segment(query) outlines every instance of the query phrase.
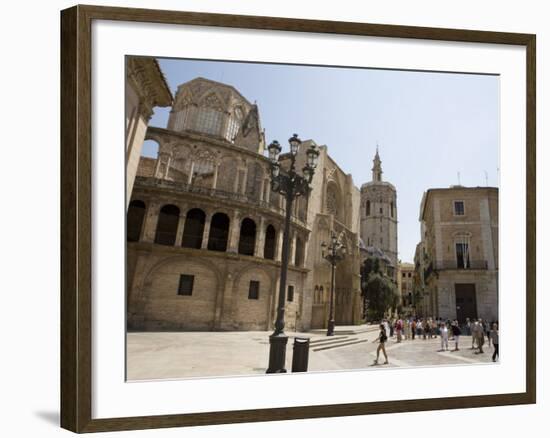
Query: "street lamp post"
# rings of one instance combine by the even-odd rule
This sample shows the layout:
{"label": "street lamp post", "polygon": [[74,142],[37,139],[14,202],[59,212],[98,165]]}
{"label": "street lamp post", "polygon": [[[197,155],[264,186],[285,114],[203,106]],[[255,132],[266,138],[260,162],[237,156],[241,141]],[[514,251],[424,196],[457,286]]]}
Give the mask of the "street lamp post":
{"label": "street lamp post", "polygon": [[285,198],[285,217],[282,248],[280,282],[277,311],[277,315],[274,332],[269,337],[270,348],[269,363],[266,373],[285,373],[286,349],[288,338],[284,332],[285,323],[284,319],[285,313],[286,289],[289,255],[290,226],[293,201],[300,196],[307,196],[310,190],[310,185],[317,163],[319,152],[313,143],[306,152],[307,161],[300,176],[296,171],[296,159],[301,143],[301,141],[295,133],[289,140],[290,150],[290,167],[282,169],[278,157],[282,149],[277,141],[273,141],[268,147],[269,157],[271,161],[271,189]]}
{"label": "street lamp post", "polygon": [[341,241],[340,236],[338,236],[333,232],[332,232],[330,245],[324,242],[321,244],[322,248],[322,255],[331,265],[331,286],[329,310],[329,318],[327,326],[327,336],[333,336],[335,327],[335,317],[334,315],[335,311],[334,304],[335,296],[334,298],[335,290],[335,272],[336,264],[344,258],[346,254],[346,246]]}

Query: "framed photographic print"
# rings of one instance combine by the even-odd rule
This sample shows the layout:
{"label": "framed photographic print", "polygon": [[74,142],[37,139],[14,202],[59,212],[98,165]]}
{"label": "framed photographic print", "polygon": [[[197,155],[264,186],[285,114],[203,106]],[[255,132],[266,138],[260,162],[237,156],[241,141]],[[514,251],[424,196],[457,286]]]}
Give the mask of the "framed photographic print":
{"label": "framed photographic print", "polygon": [[61,13],[62,193],[61,423],[75,433],[535,403],[536,398],[535,267],[535,36],[527,34],[87,6],[76,6]]}

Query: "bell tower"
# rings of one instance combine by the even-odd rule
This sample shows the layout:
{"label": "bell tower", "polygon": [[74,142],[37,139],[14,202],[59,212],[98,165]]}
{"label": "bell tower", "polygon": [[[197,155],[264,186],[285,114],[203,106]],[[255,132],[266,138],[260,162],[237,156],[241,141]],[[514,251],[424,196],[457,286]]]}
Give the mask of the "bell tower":
{"label": "bell tower", "polygon": [[391,259],[393,265],[397,269],[398,254],[397,247],[397,217],[396,188],[389,182],[382,180],[382,163],[377,145],[372,168],[372,180],[362,185],[361,190],[360,235],[363,241],[367,247],[374,247],[380,250]]}

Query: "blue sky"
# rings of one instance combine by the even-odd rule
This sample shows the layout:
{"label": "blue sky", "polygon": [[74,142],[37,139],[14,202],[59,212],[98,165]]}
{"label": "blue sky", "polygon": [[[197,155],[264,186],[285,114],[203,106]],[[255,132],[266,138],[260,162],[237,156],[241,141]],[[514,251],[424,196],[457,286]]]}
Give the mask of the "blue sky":
{"label": "blue sky", "polygon": [[[268,143],[276,138],[285,148],[287,139],[296,131],[302,140],[313,139],[318,145],[327,144],[329,153],[346,173],[351,173],[357,187],[371,179],[372,160],[378,143],[384,173],[382,178],[396,185],[397,190],[399,258],[412,263],[416,244],[420,239],[419,209],[422,193],[430,187],[447,187],[458,182],[458,171],[461,184],[467,186],[485,186],[487,179],[489,186],[498,186],[499,136],[499,80],[497,76],[365,69],[163,59],[158,59],[170,87],[174,94],[178,85],[199,76],[233,85],[250,101],[258,104],[262,123]],[[166,127],[169,109],[156,108],[150,125]],[[156,156],[154,144],[146,142],[143,155]]]}

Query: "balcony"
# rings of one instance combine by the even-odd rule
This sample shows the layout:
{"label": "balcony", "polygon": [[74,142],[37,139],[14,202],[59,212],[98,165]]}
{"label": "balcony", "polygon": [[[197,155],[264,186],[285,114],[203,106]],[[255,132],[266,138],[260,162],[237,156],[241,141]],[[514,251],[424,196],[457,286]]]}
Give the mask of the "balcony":
{"label": "balcony", "polygon": [[488,270],[488,264],[486,260],[468,260],[467,263],[459,263],[455,260],[443,260],[436,263],[436,269],[439,270]]}
{"label": "balcony", "polygon": [[[263,200],[243,194],[194,185],[190,185],[186,183],[167,180],[150,177],[136,176],[135,183],[135,187],[153,188],[166,189],[180,193],[187,193],[201,196],[209,198],[214,198],[246,204],[259,208],[267,209],[284,216],[284,209]],[[299,212],[293,215],[293,219],[305,225],[306,220],[306,216],[305,212]]]}

